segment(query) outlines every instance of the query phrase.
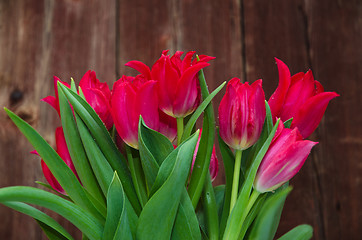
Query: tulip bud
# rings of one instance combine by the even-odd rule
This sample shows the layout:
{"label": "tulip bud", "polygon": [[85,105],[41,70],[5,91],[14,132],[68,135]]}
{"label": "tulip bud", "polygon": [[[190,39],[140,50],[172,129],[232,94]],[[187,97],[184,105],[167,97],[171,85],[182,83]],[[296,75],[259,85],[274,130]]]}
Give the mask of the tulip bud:
{"label": "tulip bud", "polygon": [[261,80],[259,80],[250,85],[248,83],[242,84],[238,78],[234,78],[228,82],[226,92],[219,106],[219,114],[220,136],[230,147],[239,150],[244,150],[255,144],[260,136],[263,126],[266,114],[265,105],[265,98]]}
{"label": "tulip bud", "polygon": [[313,146],[317,144],[317,142],[308,141],[303,139],[297,128],[292,129],[284,128],[281,121],[277,129],[279,129],[273,139],[271,144],[260,165],[254,182],[254,187],[258,192],[262,193],[275,190],[283,184],[291,179],[301,168],[308,156]]}
{"label": "tulip bud", "polygon": [[330,100],[340,95],[334,92],[325,92],[322,86],[319,82],[314,80],[313,74],[310,70],[305,74],[301,72],[296,74],[291,77],[288,67],[280,60],[276,58],[279,72],[279,85],[275,92],[273,93],[268,102],[270,106],[273,117],[273,119],[280,118],[283,122],[293,117],[291,128],[298,127],[299,130],[304,139],[312,134],[319,124]]}

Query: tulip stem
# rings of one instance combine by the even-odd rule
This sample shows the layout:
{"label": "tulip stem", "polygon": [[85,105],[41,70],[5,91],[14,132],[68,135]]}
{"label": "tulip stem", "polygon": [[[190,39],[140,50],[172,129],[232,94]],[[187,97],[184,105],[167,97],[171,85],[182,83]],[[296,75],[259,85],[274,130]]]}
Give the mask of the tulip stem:
{"label": "tulip stem", "polygon": [[183,119],[181,116],[180,118],[176,118],[177,122],[177,145],[178,147],[181,143],[182,135],[183,135],[184,127]]}
{"label": "tulip stem", "polygon": [[235,153],[235,158],[234,173],[233,177],[232,190],[230,204],[230,213],[231,213],[236,202],[238,194],[240,171],[241,164],[242,150],[236,150]]}

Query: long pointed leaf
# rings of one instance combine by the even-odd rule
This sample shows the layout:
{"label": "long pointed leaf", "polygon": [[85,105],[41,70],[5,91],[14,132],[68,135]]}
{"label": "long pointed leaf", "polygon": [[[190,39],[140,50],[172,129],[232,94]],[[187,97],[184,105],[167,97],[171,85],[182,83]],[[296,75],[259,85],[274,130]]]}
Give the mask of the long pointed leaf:
{"label": "long pointed leaf", "polygon": [[111,167],[91,135],[83,122],[80,118],[76,112],[75,114],[79,131],[81,139],[85,147],[85,150],[89,160],[91,166],[95,174],[99,184],[102,190],[104,195],[107,196],[108,188],[112,180],[113,172],[112,167]]}
{"label": "long pointed leaf", "polygon": [[219,91],[225,86],[226,82],[224,82],[210,94],[207,96],[195,111],[191,117],[188,121],[184,129],[184,132],[182,137],[182,141],[189,137],[195,125],[197,120],[201,115],[209,104]]}
{"label": "long pointed leaf", "polygon": [[57,222],[52,218],[46,214],[39,210],[27,204],[20,202],[2,202],[2,204],[17,211],[27,215],[33,218],[44,225],[48,226],[48,229],[52,229],[64,238],[61,239],[66,239],[73,240],[73,237]]}
{"label": "long pointed leaf", "polygon": [[313,234],[313,229],[310,225],[304,224],[296,227],[291,230],[278,239],[279,240],[308,240],[312,238]]}
{"label": "long pointed leaf", "polygon": [[279,222],[281,209],[282,209],[286,198],[292,189],[291,187],[287,187],[287,188],[274,194],[265,201],[264,205],[261,210],[255,221],[256,221],[251,230],[249,237],[249,239],[255,239],[255,240],[259,239],[272,240],[274,237],[276,230],[274,222]]}
{"label": "long pointed leaf", "polygon": [[[128,222],[126,210],[125,203],[126,202],[125,197],[121,183],[116,172],[115,172],[111,183],[108,189],[107,200],[107,217],[104,229],[103,236],[102,240],[108,240],[113,239],[116,233],[118,227],[122,228],[122,236],[129,236],[132,238],[131,230]],[[119,222],[121,224],[119,227]],[[127,238],[122,238],[125,239]]]}
{"label": "long pointed leaf", "polygon": [[[176,149],[175,151],[179,149],[176,160],[171,172],[166,180],[145,205],[139,219],[139,222],[137,228],[137,239],[141,240],[148,239],[168,239],[170,238],[176,215],[181,197],[182,192],[184,188],[191,164],[191,162],[198,136],[198,131],[196,133]],[[167,163],[166,159],[163,164]],[[162,165],[161,167],[159,171],[161,171]]]}
{"label": "long pointed leaf", "polygon": [[[73,162],[74,166],[81,181],[86,190],[99,201],[105,205],[105,200],[103,196],[97,181],[94,175],[90,165],[87,159],[85,151],[81,140],[79,134],[75,120],[70,106],[63,92],[58,86],[59,105],[61,116],[61,120],[64,134],[68,149]],[[74,81],[72,81],[72,82],[74,86]],[[89,147],[86,144],[85,147]]]}
{"label": "long pointed leaf", "polygon": [[7,202],[11,201],[22,202],[30,204],[34,204],[43,207],[47,208],[57,213],[65,218],[71,222],[91,239],[94,240],[98,240],[102,237],[103,226],[101,222],[99,221],[92,215],[73,203],[53,194],[37,188],[16,186],[17,187],[8,187],[0,189],[0,202]]}
{"label": "long pointed leaf", "polygon": [[51,171],[60,184],[64,189],[72,200],[78,205],[92,213],[100,221],[104,220],[100,213],[96,209],[92,203],[87,197],[83,187],[82,187],[77,178],[74,174],[51,146],[40,136],[38,132],[34,130],[31,126],[19,117],[9,110],[5,108],[5,110],[9,116],[37,151]]}

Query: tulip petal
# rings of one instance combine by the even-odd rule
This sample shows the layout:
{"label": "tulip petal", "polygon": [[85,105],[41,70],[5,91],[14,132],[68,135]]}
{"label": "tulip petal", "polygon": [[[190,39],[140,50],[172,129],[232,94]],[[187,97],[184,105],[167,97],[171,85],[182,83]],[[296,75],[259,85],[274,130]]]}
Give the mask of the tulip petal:
{"label": "tulip petal", "polygon": [[177,90],[175,86],[177,86],[177,82],[179,78],[179,74],[177,70],[173,67],[171,62],[168,56],[163,55],[152,67],[151,73],[152,79],[158,81],[158,92],[160,109],[167,114],[172,116],[173,112],[173,108],[172,104]]}
{"label": "tulip petal", "polygon": [[209,63],[199,62],[199,63],[190,67],[183,73],[181,77],[177,83],[176,90],[176,94],[173,103],[173,112],[174,116],[179,117],[184,117],[188,115],[196,109],[199,103],[196,101],[200,98],[197,97],[200,96],[200,91],[196,84],[198,84],[196,74],[203,68],[210,65]]}
{"label": "tulip petal", "polygon": [[323,92],[308,99],[301,107],[296,114],[292,121],[291,128],[297,127],[304,139],[305,138],[309,137],[312,132],[316,129],[320,122],[328,105],[329,101],[340,95],[334,92]]}
{"label": "tulip petal", "polygon": [[[124,80],[123,76],[121,80],[116,81],[113,87],[113,91],[111,101],[111,111],[117,131],[122,140],[132,147],[137,148],[138,144],[137,131],[137,124],[133,123],[132,120],[135,116],[139,116],[139,113],[135,113],[135,107],[136,95],[135,90],[131,87],[129,82]],[[128,109],[132,109],[134,111],[128,111]]]}
{"label": "tulip petal", "polygon": [[285,121],[293,117],[301,106],[311,97],[312,97],[315,91],[314,80],[313,76],[311,71],[309,70],[304,76],[303,78],[293,84],[291,84],[287,94],[282,108],[279,115],[282,121]]}
{"label": "tulip petal", "polygon": [[151,76],[151,72],[148,66],[146,65],[142,62],[134,60],[135,61],[130,61],[124,65],[130,67],[136,70],[145,76],[148,80],[152,79]]}
{"label": "tulip petal", "polygon": [[276,58],[275,59],[277,63],[279,74],[279,84],[276,90],[272,95],[269,100],[268,103],[272,112],[273,120],[279,115],[282,107],[291,82],[291,77],[289,69],[286,64],[282,62],[282,61]]}

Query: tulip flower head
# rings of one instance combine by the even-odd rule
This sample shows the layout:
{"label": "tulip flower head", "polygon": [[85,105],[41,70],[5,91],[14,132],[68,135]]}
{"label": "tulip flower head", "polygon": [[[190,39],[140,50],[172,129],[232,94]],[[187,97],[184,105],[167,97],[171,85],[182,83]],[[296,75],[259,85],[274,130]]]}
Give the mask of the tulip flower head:
{"label": "tulip flower head", "polygon": [[157,81],[159,86],[158,89],[159,103],[160,109],[168,115],[177,118],[182,118],[192,113],[200,104],[201,95],[197,73],[202,69],[210,64],[207,62],[215,58],[204,55],[200,55],[200,62],[195,59],[192,62],[192,58],[195,52],[191,51],[186,54],[183,60],[181,58],[182,52],[178,51],[171,57],[167,55],[168,51],[163,51],[162,55],[153,66],[151,70],[144,64],[138,61],[132,61],[127,63],[126,66],[129,66],[137,70],[148,79]]}
{"label": "tulip flower head", "polygon": [[265,98],[261,80],[256,81],[250,85],[248,83],[242,84],[238,78],[234,78],[229,81],[226,92],[219,106],[219,114],[220,136],[230,147],[239,150],[244,150],[256,143],[261,133],[266,114],[265,105]]}
{"label": "tulip flower head", "polygon": [[139,118],[141,115],[143,119],[148,127],[160,132],[173,141],[176,136],[176,120],[168,116],[160,111],[158,105],[157,86],[157,82],[152,80],[148,80],[143,77],[143,75],[139,75],[135,77],[124,76],[114,83],[111,101],[111,111],[118,134],[126,144],[134,148],[138,149],[138,128]]}
{"label": "tulip flower head", "polygon": [[304,140],[299,132],[298,128],[290,129],[284,127],[282,122],[280,121],[277,131],[268,150],[263,159],[259,167],[254,183],[254,188],[261,193],[272,191],[276,189],[288,181],[300,170],[308,156],[313,146],[318,143],[307,140]]}
{"label": "tulip flower head", "polygon": [[330,100],[340,95],[334,92],[324,92],[323,86],[318,81],[314,80],[313,74],[310,69],[306,74],[301,72],[296,74],[291,77],[288,67],[280,60],[276,58],[279,71],[279,84],[275,92],[273,93],[268,102],[274,119],[279,118],[283,121],[285,121],[293,117],[291,128],[298,127],[299,130],[304,139],[312,134],[319,124]]}
{"label": "tulip flower head", "polygon": [[81,88],[86,100],[90,105],[94,109],[105,125],[108,130],[113,127],[113,121],[111,113],[110,106],[111,92],[106,82],[102,83],[96,78],[96,72],[89,70],[82,78],[79,84]]}
{"label": "tulip flower head", "polygon": [[[108,130],[113,126],[113,121],[112,116],[110,112],[110,102],[111,92],[109,88],[107,83],[101,83],[96,77],[96,73],[89,70],[82,78],[80,82],[80,86],[85,97],[87,101],[90,105],[96,112],[103,122]],[[60,117],[59,99],[58,94],[57,82],[63,83],[62,84],[67,87],[70,88],[69,84],[60,80],[58,77],[54,76],[54,84],[55,96],[48,96],[40,100],[49,103],[57,112]]]}

